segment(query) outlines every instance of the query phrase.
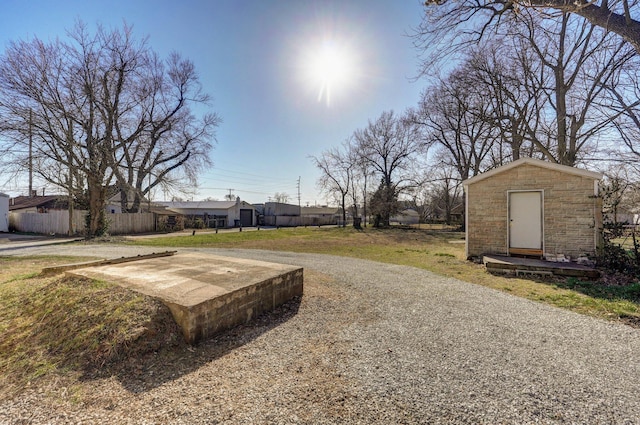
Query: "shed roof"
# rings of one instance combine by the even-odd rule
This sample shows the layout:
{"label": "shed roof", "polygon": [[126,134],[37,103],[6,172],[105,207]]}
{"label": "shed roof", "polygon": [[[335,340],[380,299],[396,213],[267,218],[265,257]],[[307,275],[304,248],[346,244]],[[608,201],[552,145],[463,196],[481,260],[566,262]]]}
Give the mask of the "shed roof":
{"label": "shed roof", "polygon": [[590,178],[596,180],[600,180],[603,178],[603,174],[587,170],[549,162],[531,158],[522,158],[503,166],[495,168],[484,173],[477,175],[462,182],[463,186],[467,186],[491,177],[498,174],[523,165],[531,165],[573,175]]}

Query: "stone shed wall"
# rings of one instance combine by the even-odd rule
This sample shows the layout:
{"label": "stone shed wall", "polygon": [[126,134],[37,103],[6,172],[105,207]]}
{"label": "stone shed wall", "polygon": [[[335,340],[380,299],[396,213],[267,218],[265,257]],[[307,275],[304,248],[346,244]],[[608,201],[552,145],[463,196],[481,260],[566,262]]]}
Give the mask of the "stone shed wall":
{"label": "stone shed wall", "polygon": [[597,235],[602,224],[600,200],[594,197],[594,179],[527,164],[523,164],[474,183],[467,187],[468,204],[467,239],[467,256],[473,257],[485,254],[497,254],[506,255],[508,251],[508,191],[529,190],[543,190],[543,223],[544,235],[543,248],[545,254],[564,254],[574,258],[582,254],[595,255]]}

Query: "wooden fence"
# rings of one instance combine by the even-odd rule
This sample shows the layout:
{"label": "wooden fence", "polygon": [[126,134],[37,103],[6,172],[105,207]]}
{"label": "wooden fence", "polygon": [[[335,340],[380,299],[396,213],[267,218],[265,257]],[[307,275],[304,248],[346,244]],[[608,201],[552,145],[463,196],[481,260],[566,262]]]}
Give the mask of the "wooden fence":
{"label": "wooden fence", "polygon": [[146,233],[155,231],[156,223],[155,214],[151,213],[131,213],[129,214],[107,214],[106,217],[109,222],[109,234],[117,235],[120,234],[125,234]]}
{"label": "wooden fence", "polygon": [[[46,213],[9,213],[9,225],[10,229],[15,231],[42,234],[69,235],[69,212],[65,210],[52,210]],[[114,235],[153,232],[155,229],[155,214],[151,213],[135,213],[133,214],[106,214],[106,218],[109,224],[108,229],[108,233]],[[73,216],[73,230],[72,234],[79,235],[83,233],[85,224],[85,217],[88,211],[76,210]]]}

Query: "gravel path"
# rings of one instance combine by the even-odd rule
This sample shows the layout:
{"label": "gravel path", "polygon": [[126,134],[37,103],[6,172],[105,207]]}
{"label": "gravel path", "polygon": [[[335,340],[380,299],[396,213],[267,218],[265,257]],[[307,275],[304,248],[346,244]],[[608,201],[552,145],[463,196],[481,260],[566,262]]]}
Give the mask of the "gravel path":
{"label": "gravel path", "polygon": [[[77,387],[62,385],[38,391],[28,391],[19,398],[0,405],[0,424],[50,423],[291,424],[406,424],[429,423],[517,424],[539,423],[640,424],[640,330],[583,316],[413,268],[324,255],[280,253],[265,251],[201,249],[205,252],[297,265],[305,267],[305,294],[299,303],[291,303],[247,326],[239,327],[180,355],[178,359],[157,358],[136,366],[138,372],[91,380],[91,385],[82,385],[82,401],[77,401]],[[2,256],[44,253],[97,255],[110,258],[159,250],[135,247],[63,245],[2,252]]]}

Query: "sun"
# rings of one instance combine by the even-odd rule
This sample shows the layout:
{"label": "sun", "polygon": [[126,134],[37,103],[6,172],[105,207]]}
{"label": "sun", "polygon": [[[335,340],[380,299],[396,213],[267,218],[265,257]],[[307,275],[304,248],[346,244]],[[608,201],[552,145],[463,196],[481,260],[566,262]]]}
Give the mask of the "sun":
{"label": "sun", "polygon": [[347,47],[331,41],[326,41],[314,49],[308,51],[304,60],[304,64],[306,79],[312,87],[318,93],[317,97],[318,103],[323,101],[330,107],[335,93],[346,91],[353,83],[355,78],[355,70],[353,56]]}

